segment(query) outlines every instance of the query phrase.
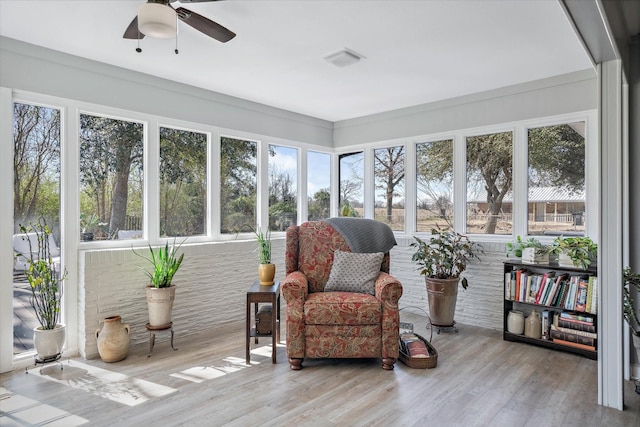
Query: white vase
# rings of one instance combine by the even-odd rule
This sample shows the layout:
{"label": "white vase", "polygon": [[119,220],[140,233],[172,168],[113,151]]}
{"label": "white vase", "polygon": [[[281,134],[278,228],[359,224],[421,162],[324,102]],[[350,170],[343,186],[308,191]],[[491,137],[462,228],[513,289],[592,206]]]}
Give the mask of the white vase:
{"label": "white vase", "polygon": [[523,312],[515,310],[510,310],[507,319],[507,332],[514,334],[521,335],[524,333],[525,323]]}
{"label": "white vase", "polygon": [[39,359],[40,360],[45,360],[54,358],[61,354],[65,342],[66,334],[66,326],[62,324],[57,324],[54,329],[48,330],[42,329],[42,325],[34,328],[34,346]]}
{"label": "white vase", "polygon": [[149,318],[149,322],[150,326],[159,329],[168,328],[172,321],[172,310],[175,294],[176,287],[173,284],[172,286],[163,288],[147,287],[147,298]]}

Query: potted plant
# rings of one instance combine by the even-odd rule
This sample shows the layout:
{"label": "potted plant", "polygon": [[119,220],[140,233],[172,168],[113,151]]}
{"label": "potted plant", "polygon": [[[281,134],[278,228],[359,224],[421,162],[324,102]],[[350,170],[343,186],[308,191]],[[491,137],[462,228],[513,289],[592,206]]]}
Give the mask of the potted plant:
{"label": "potted plant", "polygon": [[80,235],[82,241],[92,241],[94,237],[94,228],[98,225],[99,221],[98,215],[93,214],[89,214],[83,213],[80,215],[81,237]]}
{"label": "potted plant", "polygon": [[640,292],[640,273],[636,273],[631,271],[630,267],[626,267],[623,272],[623,311],[624,317],[630,328],[632,333],[633,344],[635,348],[639,360],[640,358],[640,322],[636,313],[636,308],[632,296],[632,292]]}
{"label": "potted plant", "polygon": [[[24,235],[23,239],[28,241],[30,254],[26,256],[28,268],[25,273],[31,290],[30,302],[40,326],[34,328],[34,346],[36,350],[38,363],[56,360],[60,357],[66,336],[66,326],[60,323],[61,308],[63,293],[63,283],[67,275],[67,270],[59,267],[59,262],[52,259],[50,245],[54,243],[51,234],[51,230],[44,219],[40,219],[37,223],[27,227],[20,225],[20,230]],[[27,233],[35,234],[36,248],[32,247],[33,244]]]}
{"label": "potted plant", "polygon": [[[415,242],[410,245],[416,248],[411,260],[416,263],[420,269],[420,274],[425,276],[425,280],[428,296],[429,308],[432,326],[451,327],[455,324],[454,318],[460,274],[466,270],[467,263],[475,258],[479,260],[478,253],[482,252],[481,246],[471,241],[465,236],[454,231],[432,229],[432,235],[427,243],[414,235]],[[467,278],[463,278],[461,283],[465,290],[468,285]]]}
{"label": "potted plant", "polygon": [[175,239],[171,247],[168,242],[165,245],[155,249],[149,245],[150,256],[146,256],[133,250],[135,254],[148,261],[152,268],[144,270],[150,280],[150,284],[146,287],[148,308],[149,312],[149,326],[153,329],[164,329],[169,328],[172,322],[171,316],[176,287],[172,283],[173,278],[181,265],[184,258],[184,253],[178,254],[180,248],[184,241],[177,245]]}
{"label": "potted plant", "polygon": [[517,257],[521,257],[523,263],[538,264],[549,262],[549,254],[552,249],[548,246],[543,244],[534,237],[530,237],[524,241],[519,234],[514,242],[507,243],[507,256],[513,254]]}
{"label": "potted plant", "polygon": [[551,248],[551,253],[558,255],[558,264],[563,267],[574,267],[586,269],[596,260],[597,254],[597,244],[592,241],[589,237],[569,237],[559,236],[554,241]]}
{"label": "potted plant", "polygon": [[257,239],[258,245],[257,249],[259,261],[258,272],[261,285],[271,285],[274,283],[275,273],[275,264],[271,264],[271,233],[268,228],[264,233],[259,227],[254,231]]}

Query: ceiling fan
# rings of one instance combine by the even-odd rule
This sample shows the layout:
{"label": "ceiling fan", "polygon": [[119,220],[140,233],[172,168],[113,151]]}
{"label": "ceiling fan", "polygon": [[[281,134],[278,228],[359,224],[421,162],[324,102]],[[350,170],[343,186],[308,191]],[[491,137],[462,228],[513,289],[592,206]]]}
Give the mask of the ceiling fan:
{"label": "ceiling fan", "polygon": [[[177,0],[147,0],[146,3],[139,7],[138,14],[131,22],[125,31],[123,38],[128,39],[142,39],[146,36],[168,39],[176,37],[177,33],[177,21],[178,19],[204,34],[221,42],[225,43],[234,38],[236,34],[223,26],[201,15],[183,7],[174,8],[171,4]],[[180,0],[180,3],[188,3],[217,1],[219,0]]]}

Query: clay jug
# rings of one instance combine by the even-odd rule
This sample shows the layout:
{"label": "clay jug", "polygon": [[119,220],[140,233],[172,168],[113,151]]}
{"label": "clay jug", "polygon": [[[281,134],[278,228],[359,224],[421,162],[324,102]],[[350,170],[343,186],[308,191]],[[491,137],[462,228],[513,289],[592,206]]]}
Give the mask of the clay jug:
{"label": "clay jug", "polygon": [[522,335],[524,331],[524,316],[522,312],[515,310],[510,310],[507,319],[507,332],[515,334]]}
{"label": "clay jug", "polygon": [[539,314],[536,310],[532,310],[531,314],[527,318],[525,322],[525,336],[532,338],[540,339],[542,335],[542,331],[541,318]]}
{"label": "clay jug", "polygon": [[104,319],[104,323],[102,329],[96,330],[97,345],[100,356],[104,362],[116,362],[125,359],[128,355],[130,340],[130,325],[121,323],[121,316],[112,316]]}

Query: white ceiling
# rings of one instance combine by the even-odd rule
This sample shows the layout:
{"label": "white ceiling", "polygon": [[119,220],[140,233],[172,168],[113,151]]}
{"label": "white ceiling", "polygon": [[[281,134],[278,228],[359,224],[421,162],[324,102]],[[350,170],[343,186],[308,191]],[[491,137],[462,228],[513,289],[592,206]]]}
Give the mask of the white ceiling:
{"label": "white ceiling", "polygon": [[[331,121],[336,121],[430,102],[590,68],[591,63],[558,2],[554,0],[386,1],[249,1],[233,0],[205,3],[173,2],[174,7],[182,6],[215,21],[237,33],[237,37],[225,44],[210,38],[183,23],[179,23],[179,56],[173,53],[175,41],[146,38],[141,41],[142,53],[136,53],[137,41],[123,39],[122,35],[144,0],[98,1],[46,1],[0,0],[0,35],[75,55]],[[346,47],[364,55],[365,59],[351,66],[339,68],[323,60],[325,55]]]}

